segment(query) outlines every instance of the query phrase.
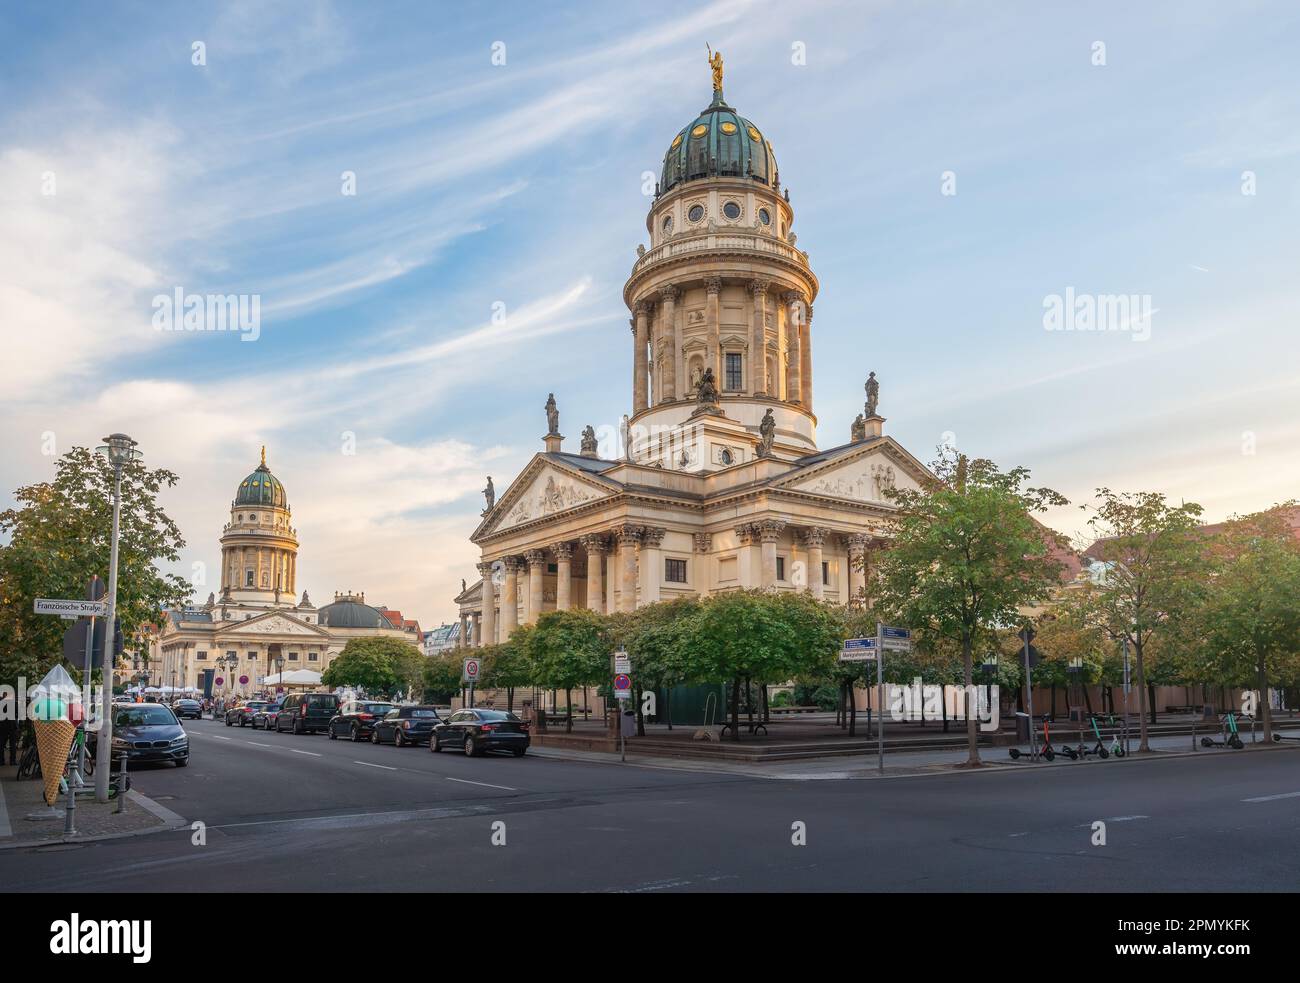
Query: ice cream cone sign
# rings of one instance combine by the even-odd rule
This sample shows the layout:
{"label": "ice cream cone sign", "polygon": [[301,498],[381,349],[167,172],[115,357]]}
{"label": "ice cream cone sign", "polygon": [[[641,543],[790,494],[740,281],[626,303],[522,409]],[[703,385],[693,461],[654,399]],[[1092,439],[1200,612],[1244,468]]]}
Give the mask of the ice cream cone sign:
{"label": "ice cream cone sign", "polygon": [[69,717],[69,705],[75,701],[80,711],[80,691],[62,666],[56,665],[29,694],[32,698],[30,712],[44,784],[44,797],[47,805],[53,806],[58,794],[59,786],[78,726]]}

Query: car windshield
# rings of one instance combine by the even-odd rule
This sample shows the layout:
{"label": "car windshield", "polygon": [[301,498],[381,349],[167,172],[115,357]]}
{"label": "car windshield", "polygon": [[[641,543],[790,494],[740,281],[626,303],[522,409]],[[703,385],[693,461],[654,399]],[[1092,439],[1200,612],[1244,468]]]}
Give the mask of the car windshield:
{"label": "car windshield", "polygon": [[267,704],[263,702],[251,702],[246,704],[246,708],[252,710],[256,710],[264,708]]}
{"label": "car windshield", "polygon": [[165,708],[157,706],[136,706],[129,709],[119,710],[114,719],[114,726],[119,728],[143,726],[174,725],[175,719],[171,712]]}
{"label": "car windshield", "polygon": [[389,704],[362,704],[360,707],[360,712],[376,714],[385,714],[396,708]]}
{"label": "car windshield", "polygon": [[308,702],[310,706],[317,707],[333,707],[337,705],[337,698],[331,695],[313,695],[308,697]]}
{"label": "car windshield", "polygon": [[432,710],[416,709],[409,711],[409,716],[413,718],[433,718],[437,716],[436,711]]}

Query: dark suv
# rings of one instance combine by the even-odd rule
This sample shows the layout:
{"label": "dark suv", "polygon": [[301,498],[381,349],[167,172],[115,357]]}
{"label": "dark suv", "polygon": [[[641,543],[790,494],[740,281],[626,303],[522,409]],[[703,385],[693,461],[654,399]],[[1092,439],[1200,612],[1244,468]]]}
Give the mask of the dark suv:
{"label": "dark suv", "polygon": [[335,693],[310,693],[290,696],[286,698],[275,720],[274,728],[277,733],[287,730],[296,734],[322,731],[327,729],[332,718],[338,713],[339,699]]}
{"label": "dark suv", "polygon": [[328,736],[332,739],[347,737],[354,741],[360,741],[369,737],[376,722],[396,708],[389,702],[358,700],[345,703],[328,725]]}

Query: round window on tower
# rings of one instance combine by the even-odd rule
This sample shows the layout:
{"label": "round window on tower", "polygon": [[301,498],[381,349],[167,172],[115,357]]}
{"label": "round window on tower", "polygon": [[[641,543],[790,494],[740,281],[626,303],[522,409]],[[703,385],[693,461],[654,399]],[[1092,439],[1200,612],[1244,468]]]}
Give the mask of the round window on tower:
{"label": "round window on tower", "polygon": [[729,135],[736,133],[738,128],[734,123],[728,121],[720,124],[720,128],[722,132]]}
{"label": "round window on tower", "polygon": [[250,514],[248,518],[250,519],[248,520],[253,522],[257,521],[257,516],[254,514]]}
{"label": "round window on tower", "polygon": [[700,204],[693,204],[688,211],[688,219],[693,223],[701,221],[704,215],[704,207]]}
{"label": "round window on tower", "polygon": [[760,223],[765,226],[770,226],[771,222],[771,216],[769,210],[766,208],[760,208],[758,215]]}
{"label": "round window on tower", "polygon": [[736,201],[727,201],[723,207],[723,214],[730,220],[737,220],[741,215],[741,206]]}

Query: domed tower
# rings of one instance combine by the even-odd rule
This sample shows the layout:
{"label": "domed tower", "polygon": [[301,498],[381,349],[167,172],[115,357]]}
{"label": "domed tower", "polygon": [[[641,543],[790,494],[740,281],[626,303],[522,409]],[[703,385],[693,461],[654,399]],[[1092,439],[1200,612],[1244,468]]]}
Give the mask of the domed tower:
{"label": "domed tower", "polygon": [[[632,314],[633,358],[633,459],[690,471],[713,470],[766,454],[793,458],[816,450],[812,390],[810,320],[818,283],[805,253],[796,248],[791,204],[781,186],[772,144],[760,128],[726,103],[721,85],[721,55],[713,55],[713,101],[674,137],[664,157],[660,181],[647,220],[651,247],[642,250],[624,289],[624,299]],[[732,430],[732,442],[677,440],[670,460],[655,435],[710,427]],[[709,374],[719,396],[707,418],[701,417],[700,387]],[[768,445],[763,446],[761,428],[770,409]],[[691,443],[707,448],[692,460]]]}
{"label": "domed tower", "polygon": [[222,555],[222,594],[234,602],[268,606],[278,605],[283,597],[290,605],[294,602],[298,543],[295,530],[291,525],[291,511],[283,485],[268,469],[263,446],[260,465],[240,483],[231,507],[230,522],[224,526],[221,539]]}

